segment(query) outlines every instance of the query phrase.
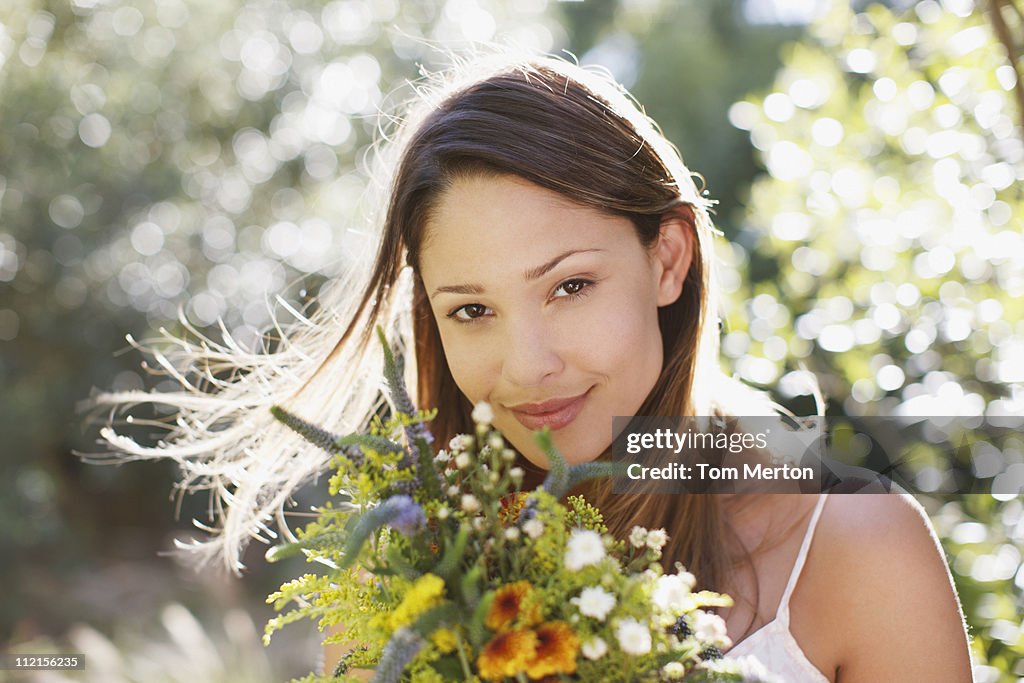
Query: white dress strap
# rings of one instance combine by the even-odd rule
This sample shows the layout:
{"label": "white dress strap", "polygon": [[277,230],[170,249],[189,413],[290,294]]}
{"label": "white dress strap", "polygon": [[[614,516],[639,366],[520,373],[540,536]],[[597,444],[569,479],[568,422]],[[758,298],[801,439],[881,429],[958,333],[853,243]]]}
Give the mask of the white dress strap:
{"label": "white dress strap", "polygon": [[793,567],[779,605],[776,618],[788,626],[789,618],[789,602],[803,569],[824,504],[828,494],[823,492],[819,498],[814,509],[806,531],[797,557]]}

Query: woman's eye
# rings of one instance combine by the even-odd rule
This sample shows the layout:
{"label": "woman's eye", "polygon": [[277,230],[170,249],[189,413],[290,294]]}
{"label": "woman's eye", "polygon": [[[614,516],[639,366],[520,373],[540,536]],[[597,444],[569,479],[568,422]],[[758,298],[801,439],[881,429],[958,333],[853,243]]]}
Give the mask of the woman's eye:
{"label": "woman's eye", "polygon": [[468,304],[455,309],[448,313],[447,317],[455,319],[461,322],[470,322],[481,318],[487,314],[488,308],[481,304]]}
{"label": "woman's eye", "polygon": [[[586,291],[593,283],[584,279],[572,279],[564,282],[557,287],[555,293],[555,298],[566,297],[574,298],[587,293]],[[565,294],[558,294],[563,291]]]}

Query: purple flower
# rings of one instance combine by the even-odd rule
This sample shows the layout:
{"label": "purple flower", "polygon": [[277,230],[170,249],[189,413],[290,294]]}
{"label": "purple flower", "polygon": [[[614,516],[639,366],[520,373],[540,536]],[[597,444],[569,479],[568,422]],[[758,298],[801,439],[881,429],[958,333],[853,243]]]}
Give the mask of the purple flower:
{"label": "purple flower", "polygon": [[425,525],[426,519],[422,509],[410,496],[404,495],[392,496],[385,504],[394,512],[391,518],[390,526],[404,535],[410,535],[416,533]]}

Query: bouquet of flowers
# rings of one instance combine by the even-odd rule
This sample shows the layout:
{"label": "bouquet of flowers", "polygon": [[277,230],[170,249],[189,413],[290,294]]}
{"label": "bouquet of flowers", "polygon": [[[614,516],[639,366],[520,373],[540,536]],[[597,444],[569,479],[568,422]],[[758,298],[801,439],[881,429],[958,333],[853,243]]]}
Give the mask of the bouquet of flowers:
{"label": "bouquet of flowers", "polygon": [[298,606],[268,623],[265,640],[284,625],[306,617],[318,620],[321,629],[341,623],[344,632],[328,639],[353,645],[329,678],[310,676],[303,681],[355,681],[357,669],[374,669],[377,683],[467,681],[599,681],[606,682],[767,680],[755,662],[722,659],[719,648],[729,645],[722,619],[702,608],[730,605],[728,596],[694,589],[695,579],[677,563],[675,573],[665,573],[659,563],[666,531],[634,528],[627,542],[609,537],[600,512],[578,496],[561,500],[578,481],[611,474],[607,462],[567,466],[545,431],[537,435],[551,462],[550,472],[541,488],[530,492],[520,491],[524,473],[500,434],[491,428],[492,410],[483,402],[474,409],[475,434],[457,436],[436,454],[426,424],[432,415],[416,411],[403,385],[401,367],[378,329],[385,351],[386,376],[395,410],[389,420],[374,420],[369,433],[337,437],[275,406],[275,416],[304,437],[332,453],[331,501],[321,508],[318,519],[299,533],[299,542],[273,548],[270,560],[299,552],[329,569],[324,573],[310,573],[286,584],[268,598],[279,612],[294,601]]}

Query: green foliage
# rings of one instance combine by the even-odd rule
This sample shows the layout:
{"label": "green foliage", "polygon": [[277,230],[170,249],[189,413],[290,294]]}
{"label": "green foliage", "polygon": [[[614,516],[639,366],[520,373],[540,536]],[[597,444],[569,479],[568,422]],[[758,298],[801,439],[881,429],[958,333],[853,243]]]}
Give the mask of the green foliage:
{"label": "green foliage", "polygon": [[[723,347],[736,372],[750,382],[782,390],[784,398],[800,406],[805,367],[816,377],[829,400],[829,414],[861,417],[905,412],[930,416],[1020,415],[1024,338],[1024,199],[1021,113],[1014,102],[1015,74],[989,25],[989,16],[971,6],[922,2],[903,16],[874,3],[858,14],[841,2],[811,27],[809,38],[788,47],[771,93],[735,104],[729,116],[748,131],[769,173],[752,185],[746,224],[733,245],[723,245],[732,293]],[[1024,634],[1011,626],[1023,611],[1021,498],[1011,494],[997,496],[924,496],[952,565],[972,635],[979,679],[1008,682],[1024,674]],[[1011,438],[998,453],[990,477],[1019,465],[1020,443]],[[967,475],[982,477],[967,457]]]}

